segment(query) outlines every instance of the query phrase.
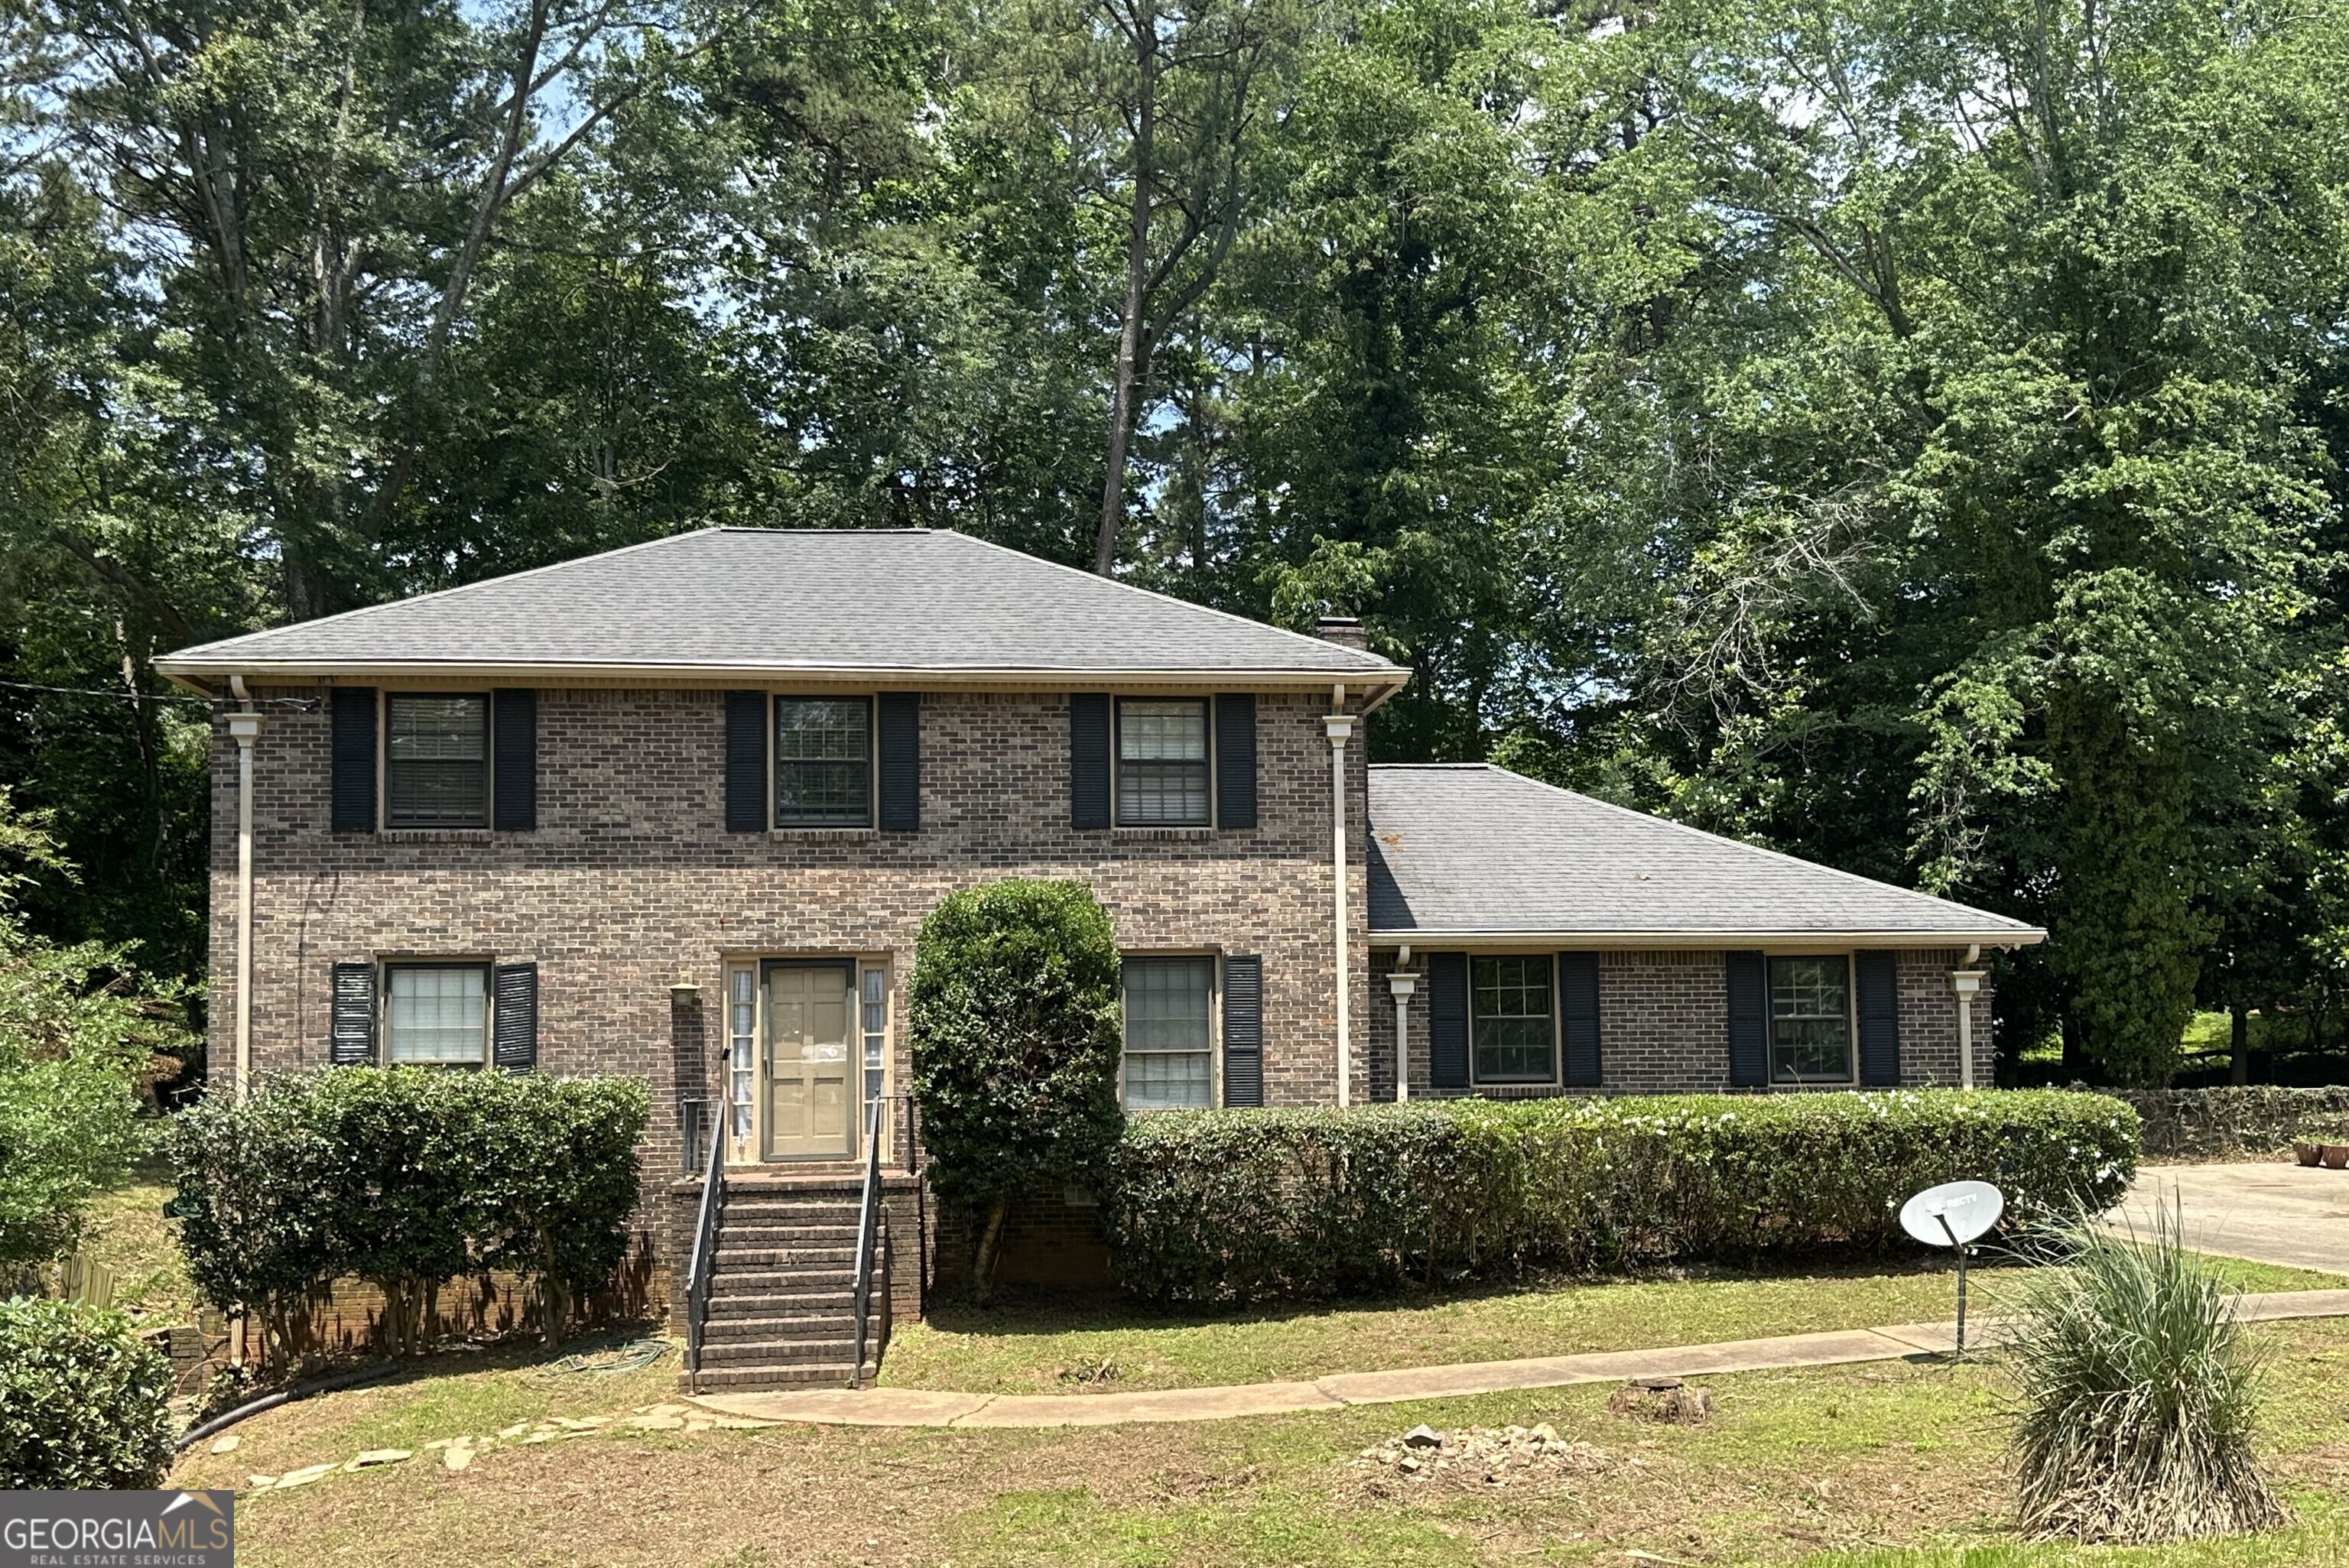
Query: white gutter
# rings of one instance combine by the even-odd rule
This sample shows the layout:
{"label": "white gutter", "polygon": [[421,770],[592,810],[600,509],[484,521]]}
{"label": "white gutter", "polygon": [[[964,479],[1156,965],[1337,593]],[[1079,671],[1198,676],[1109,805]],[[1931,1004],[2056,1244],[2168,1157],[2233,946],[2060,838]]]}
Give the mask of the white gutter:
{"label": "white gutter", "polygon": [[252,1029],[254,744],[263,725],[241,675],[231,675],[230,686],[243,709],[228,717],[229,732],[238,746],[238,887],[235,991],[235,1099],[242,1104],[250,1092]]}
{"label": "white gutter", "polygon": [[[1356,719],[1350,715],[1333,712],[1323,719],[1332,755],[1334,931],[1336,964],[1336,1103],[1340,1109],[1350,1104],[1350,981],[1346,747]],[[1342,707],[1345,687],[1340,684],[1333,692],[1333,704]]]}
{"label": "white gutter", "polygon": [[1970,946],[2001,948],[2028,946],[2046,940],[2046,931],[2039,928],[1948,931],[1916,930],[1896,931],[1848,929],[1775,930],[1689,928],[1647,931],[1569,931],[1373,929],[1370,934],[1372,946],[1537,947],[1619,950],[1725,949],[1754,946],[1931,948]]}
{"label": "white gutter", "polygon": [[222,660],[167,655],[153,662],[158,672],[180,685],[202,691],[198,679],[243,676],[256,683],[274,681],[462,681],[554,685],[607,682],[711,686],[763,686],[802,681],[868,686],[897,685],[931,689],[963,686],[1058,690],[1164,686],[1212,689],[1319,689],[1337,680],[1392,695],[1408,684],[1412,671],[1390,665],[1349,670],[1295,666],[1146,669],[1038,666],[743,665],[684,661],[515,663],[419,660]]}

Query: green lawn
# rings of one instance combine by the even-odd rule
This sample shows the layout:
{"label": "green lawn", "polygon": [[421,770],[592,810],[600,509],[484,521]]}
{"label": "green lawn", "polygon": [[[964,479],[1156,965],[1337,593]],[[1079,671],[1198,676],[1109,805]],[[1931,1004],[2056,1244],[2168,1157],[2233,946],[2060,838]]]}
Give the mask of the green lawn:
{"label": "green lawn", "polygon": [[[1154,1389],[1310,1377],[1330,1373],[1702,1343],[1947,1318],[1954,1310],[1954,1276],[1945,1265],[1927,1264],[1797,1274],[1711,1271],[1671,1279],[1551,1282],[1517,1288],[1278,1311],[1169,1315],[1130,1305],[1014,1303],[986,1309],[944,1304],[924,1323],[899,1326],[880,1378],[888,1386],[990,1392],[1067,1391],[1073,1388]],[[2340,1287],[2338,1276],[2218,1258],[2227,1275],[2251,1292]],[[1992,1313],[2013,1269],[1974,1269],[1971,1311]]]}
{"label": "green lawn", "polygon": [[[2233,1568],[2349,1558],[2349,1435],[2339,1401],[2349,1382],[2349,1321],[2318,1320],[2255,1328],[2269,1360],[2268,1463],[2296,1513],[2294,1529],[2265,1539],[2149,1553],[2082,1553],[2016,1546],[2004,1532],[2006,1492],[1999,1470],[2006,1388],[1995,1367],[1921,1361],[1716,1377],[1714,1420],[1702,1429],[1653,1428],[1609,1414],[1601,1385],[1195,1425],[1014,1431],[778,1427],[753,1431],[610,1431],[537,1447],[492,1449],[460,1475],[419,1460],[239,1501],[240,1561],[252,1568],[392,1562],[438,1568],[496,1563],[790,1568],[804,1564],[1262,1568],[1296,1564],[1601,1564],[1775,1563],[1842,1568],[2053,1568],[2095,1564]],[[347,1456],[364,1444],[395,1438],[405,1447],[445,1419],[478,1427],[502,1416],[648,1401],[657,1373],[599,1390],[574,1377],[554,1385],[519,1365],[469,1367],[450,1389],[436,1377],[293,1406],[248,1422],[235,1455],[195,1457],[174,1479],[210,1485]],[[1548,1422],[1603,1454],[1592,1468],[1561,1475],[1406,1478],[1356,1461],[1361,1450],[1423,1420],[1442,1428]]]}
{"label": "green lawn", "polygon": [[170,1321],[183,1321],[194,1297],[171,1222],[160,1212],[174,1191],[164,1171],[143,1167],[125,1184],[98,1196],[84,1222],[82,1253],[115,1273],[113,1304],[140,1316],[154,1315]]}
{"label": "green lawn", "polygon": [[[2270,1467],[2294,1509],[2294,1527],[2261,1540],[2126,1553],[2020,1546],[2004,1532],[2004,1385],[1995,1367],[1921,1360],[1714,1377],[1715,1419],[1699,1429],[1646,1427],[1609,1414],[1603,1385],[1224,1422],[1036,1431],[771,1427],[754,1430],[605,1429],[533,1445],[505,1442],[452,1473],[423,1444],[557,1418],[621,1416],[674,1398],[676,1358],[620,1377],[560,1376],[530,1350],[431,1356],[389,1382],[279,1408],[240,1426],[233,1453],[193,1452],[174,1472],[177,1484],[233,1486],[381,1447],[418,1450],[409,1462],[239,1499],[240,1562],[257,1568],[395,1562],[424,1568],[606,1563],[634,1568],[800,1568],[802,1564],[981,1568],[1279,1568],[1306,1564],[1800,1564],[1806,1568],[2208,1568],[2349,1561],[2349,1320],[2311,1320],[2253,1329],[2268,1357]],[[1568,1282],[1279,1312],[1164,1315],[1120,1305],[955,1307],[898,1331],[884,1375],[894,1385],[1006,1390],[1169,1387],[1400,1366],[1746,1337],[1946,1316],[1952,1279],[1927,1265],[1795,1275],[1713,1271],[1664,1279]],[[1530,1476],[1405,1478],[1357,1461],[1361,1451],[1423,1420],[1441,1428],[1548,1423],[1605,1456],[1586,1470]],[[119,1295],[157,1305],[183,1296],[155,1186],[113,1193],[93,1218],[91,1248],[119,1272]],[[2333,1276],[2220,1261],[2250,1290],[2338,1287]],[[1977,1310],[1994,1313],[2010,1271],[1978,1271]]]}

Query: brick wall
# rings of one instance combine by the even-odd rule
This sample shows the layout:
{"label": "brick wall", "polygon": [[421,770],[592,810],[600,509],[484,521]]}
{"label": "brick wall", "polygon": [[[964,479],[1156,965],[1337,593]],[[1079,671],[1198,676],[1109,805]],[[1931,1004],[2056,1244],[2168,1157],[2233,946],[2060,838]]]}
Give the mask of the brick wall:
{"label": "brick wall", "polygon": [[[678,1098],[713,1091],[723,954],[854,954],[889,960],[893,995],[892,1093],[908,1081],[901,995],[920,920],[948,890],[1011,875],[1080,876],[1096,889],[1125,948],[1207,950],[1264,957],[1267,1100],[1301,1104],[1330,1099],[1335,1068],[1330,748],[1320,722],[1327,696],[1267,694],[1258,699],[1258,827],[1251,830],[1134,830],[1079,833],[1069,827],[1068,700],[1055,694],[926,694],[922,723],[922,831],[728,833],[723,827],[721,691],[579,687],[538,692],[538,830],[520,834],[460,830],[336,835],[330,831],[327,713],[271,709],[255,750],[254,1062],[263,1071],[326,1062],[331,965],[391,956],[534,960],[540,967],[540,1066],[554,1072],[627,1072],[648,1080],[656,1109],[643,1153],[647,1194],[665,1190],[682,1164]],[[233,1061],[236,753],[221,717],[214,745],[212,1060]],[[1366,773],[1360,738],[1349,746],[1350,955],[1358,1026],[1368,981],[1363,827]],[[698,982],[706,1002],[673,1004],[672,984]],[[306,686],[261,695],[320,699],[324,689]],[[647,1210],[645,1228],[660,1239],[674,1233]],[[1356,1052],[1355,1094],[1367,1089],[1367,1065]]]}
{"label": "brick wall", "polygon": [[[1270,1104],[1329,1103],[1335,1073],[1330,757],[1319,696],[1262,696],[1258,703],[1259,827],[1249,830],[1134,830],[1079,833],[1069,827],[1067,699],[1053,694],[926,694],[922,722],[922,831],[911,835],[848,830],[734,834],[723,830],[723,695],[719,689],[579,687],[538,692],[538,830],[330,833],[327,715],[273,708],[256,747],[254,1061],[264,1071],[326,1063],[332,965],[392,956],[535,960],[540,971],[540,1065],[551,1072],[626,1072],[648,1081],[656,1110],[642,1152],[648,1203],[641,1223],[670,1267],[678,1221],[654,1209],[681,1170],[680,1097],[715,1092],[723,955],[845,954],[887,959],[892,981],[890,1092],[908,1082],[901,996],[919,921],[948,890],[1009,875],[1076,876],[1096,889],[1127,949],[1260,954],[1265,963],[1266,1098]],[[1725,1088],[1724,1000],[1718,953],[1608,953],[1600,974],[1608,1092]],[[1384,980],[1392,954],[1369,954],[1363,871],[1364,749],[1359,736],[1348,748],[1354,1099],[1393,1098],[1393,1007]],[[236,752],[222,719],[214,756],[212,1060],[233,1061]],[[1911,953],[1899,965],[1906,1078],[1953,1082],[1957,1064],[1950,953]],[[1413,1093],[1426,1093],[1425,991],[1413,1006]],[[1079,1214],[1021,1214],[1038,1238],[1078,1226]],[[1988,1074],[1990,996],[1976,1001],[1979,1060]],[[892,1193],[894,1243],[916,1230]],[[918,1273],[898,1281],[900,1312],[918,1297]],[[324,689],[307,686],[263,695],[317,699]]]}
{"label": "brick wall", "polygon": [[[1609,951],[1601,954],[1599,990],[1603,1093],[1713,1092],[1728,1090],[1726,985],[1722,952]],[[1948,975],[1963,959],[1961,950],[1916,950],[1899,952],[1895,971],[1900,1016],[1902,1081],[1908,1086],[1954,1085],[1960,1077],[1956,1002]],[[1394,1099],[1395,1013],[1387,980],[1396,966],[1392,949],[1372,954],[1366,1048],[1374,1099]],[[1427,1051],[1428,996],[1423,954],[1414,953],[1413,967],[1423,975],[1410,1006],[1410,1078],[1413,1098],[1444,1098],[1466,1091],[1431,1089]],[[1986,984],[1972,1004],[1977,1082],[1988,1085],[1992,1067],[1991,989]],[[1514,1087],[1476,1091],[1498,1098],[1542,1097],[1559,1089]]]}

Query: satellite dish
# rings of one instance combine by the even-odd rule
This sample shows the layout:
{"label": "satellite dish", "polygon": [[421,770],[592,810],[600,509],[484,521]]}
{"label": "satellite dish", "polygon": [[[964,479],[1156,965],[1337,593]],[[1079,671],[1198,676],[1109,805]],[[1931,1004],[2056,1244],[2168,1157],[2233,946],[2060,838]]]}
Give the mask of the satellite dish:
{"label": "satellite dish", "polygon": [[1998,1187],[1981,1181],[1961,1181],[1937,1185],[1916,1194],[1905,1203],[1899,1215],[1903,1230],[1911,1237],[1929,1245],[1962,1247],[1992,1229],[2003,1212],[2003,1197]]}

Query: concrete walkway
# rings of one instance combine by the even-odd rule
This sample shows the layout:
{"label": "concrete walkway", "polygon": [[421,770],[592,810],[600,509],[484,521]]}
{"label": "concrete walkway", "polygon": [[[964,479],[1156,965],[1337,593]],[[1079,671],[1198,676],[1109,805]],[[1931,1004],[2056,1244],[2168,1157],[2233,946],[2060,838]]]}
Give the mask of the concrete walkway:
{"label": "concrete walkway", "polygon": [[[1312,1380],[1147,1392],[1061,1395],[992,1395],[890,1388],[789,1391],[700,1397],[696,1403],[728,1415],[760,1419],[885,1427],[1040,1428],[1213,1420],[1666,1376],[1682,1377],[1883,1361],[1948,1353],[1955,1347],[1953,1322],[1894,1326],[1687,1346],[1332,1375]],[[2260,1295],[2245,1297],[2243,1317],[2253,1321],[2349,1315],[2349,1289]],[[1993,1320],[1970,1326],[1970,1346],[1995,1339],[1998,1324]]]}
{"label": "concrete walkway", "polygon": [[2186,1244],[2198,1250],[2282,1265],[2349,1274],[2349,1171],[2270,1162],[2143,1168],[2117,1215],[2142,1233],[2151,1225],[2157,1205],[2181,1206]]}

